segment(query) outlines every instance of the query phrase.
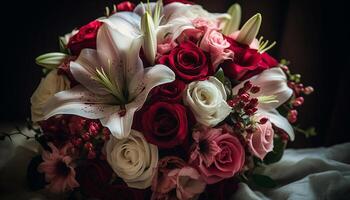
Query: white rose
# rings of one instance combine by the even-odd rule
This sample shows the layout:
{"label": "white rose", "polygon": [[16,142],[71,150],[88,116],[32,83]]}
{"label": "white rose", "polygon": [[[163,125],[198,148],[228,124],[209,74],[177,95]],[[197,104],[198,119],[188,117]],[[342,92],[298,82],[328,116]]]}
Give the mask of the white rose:
{"label": "white rose", "polygon": [[38,87],[33,94],[31,98],[31,107],[32,121],[35,122],[40,121],[43,117],[43,108],[44,106],[51,97],[55,94],[61,91],[66,90],[70,88],[70,83],[68,79],[64,76],[60,75],[57,74],[57,70],[52,70],[46,77],[42,79]]}
{"label": "white rose", "polygon": [[150,186],[153,176],[154,169],[156,168],[158,161],[158,148],[154,145],[147,143],[142,133],[131,129],[130,137],[123,139],[117,139],[113,137],[107,142],[106,147],[107,160],[110,165],[116,174],[124,180],[129,187],[140,189],[144,189]]}
{"label": "white rose", "polygon": [[209,79],[204,81],[199,81],[193,82],[188,85],[185,93],[184,94],[184,101],[186,105],[190,107],[197,121],[202,124],[208,126],[214,126],[225,119],[231,111],[231,107],[226,103],[226,93],[223,84],[219,80],[214,77],[209,77]]}

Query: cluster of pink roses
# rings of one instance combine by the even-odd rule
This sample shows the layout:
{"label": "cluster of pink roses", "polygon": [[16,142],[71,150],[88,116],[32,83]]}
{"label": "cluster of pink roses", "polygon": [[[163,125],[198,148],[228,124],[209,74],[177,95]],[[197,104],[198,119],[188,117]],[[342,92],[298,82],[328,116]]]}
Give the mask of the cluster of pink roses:
{"label": "cluster of pink roses", "polygon": [[[231,16],[211,14],[199,6],[184,0],[163,0],[163,7],[159,7],[160,3],[148,5],[148,8],[126,2],[115,5],[111,16],[91,22],[70,34],[64,47],[68,55],[54,54],[55,61],[61,59],[56,69],[50,68],[50,73],[62,86],[47,89],[43,86],[38,88],[32,98],[33,120],[38,122],[43,134],[37,137],[45,149],[37,168],[39,172],[44,174],[47,187],[53,192],[66,192],[78,187],[84,196],[102,199],[207,199],[214,198],[221,199],[233,192],[239,176],[252,171],[258,164],[255,159],[263,162],[267,154],[273,150],[275,138],[279,138],[285,141],[294,137],[293,131],[288,122],[276,109],[288,100],[300,101],[300,97],[294,100],[293,91],[287,86],[287,78],[278,62],[266,52],[265,45],[261,45],[255,37],[249,41],[251,30],[248,34],[246,28],[255,29],[250,21],[241,29],[228,34],[223,34],[223,26]],[[127,47],[128,35],[123,35],[121,28],[114,25],[115,21],[125,26],[125,30],[137,35]],[[165,81],[158,76],[153,77],[146,73],[157,68],[153,73],[163,73],[169,78]],[[135,52],[137,57],[127,56],[123,61],[123,55]],[[152,36],[152,31],[144,26],[152,27],[159,32]],[[161,9],[163,13],[162,21],[156,21]],[[154,21],[149,22],[148,14],[153,12]],[[96,66],[99,62],[109,66]],[[135,73],[130,79],[127,73]],[[45,93],[45,98],[41,98],[40,93]],[[143,42],[136,46],[141,37]],[[153,84],[151,88],[146,87],[149,83]],[[141,19],[141,28],[138,23]],[[166,69],[159,68],[164,65]]]}

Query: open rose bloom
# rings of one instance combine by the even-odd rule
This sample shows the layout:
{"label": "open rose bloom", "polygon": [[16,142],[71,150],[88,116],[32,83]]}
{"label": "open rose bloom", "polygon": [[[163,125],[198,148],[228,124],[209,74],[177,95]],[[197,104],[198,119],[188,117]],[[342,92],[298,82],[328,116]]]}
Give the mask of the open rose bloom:
{"label": "open rose bloom", "polygon": [[67,193],[77,189],[86,197],[101,199],[178,199],[182,200],[217,198],[233,193],[233,189],[225,191],[213,188],[235,188],[232,184],[244,180],[250,180],[258,168],[277,161],[277,156],[289,140],[295,139],[292,123],[297,119],[297,109],[304,101],[302,96],[311,92],[311,87],[304,88],[299,79],[289,71],[284,62],[280,63],[266,52],[276,44],[257,39],[262,18],[259,13],[240,25],[241,11],[238,4],[233,5],[227,13],[211,13],[193,2],[182,0],[161,0],[157,2],[136,5],[130,2],[123,2],[105,10],[106,14],[60,38],[61,52],[48,53],[38,57],[36,62],[48,72],[31,98],[32,121],[39,125],[36,137],[44,149],[39,163],[35,165],[37,182],[41,177],[44,185],[53,193]]}

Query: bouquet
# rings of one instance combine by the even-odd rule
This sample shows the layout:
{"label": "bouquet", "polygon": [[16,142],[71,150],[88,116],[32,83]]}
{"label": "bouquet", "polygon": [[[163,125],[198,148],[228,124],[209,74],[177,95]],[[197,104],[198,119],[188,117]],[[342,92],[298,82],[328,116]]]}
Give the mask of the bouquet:
{"label": "bouquet", "polygon": [[[288,141],[294,139],[294,124],[297,119],[297,108],[305,102],[303,96],[311,93],[314,88],[302,86],[299,74],[291,74],[286,60],[278,61],[266,52],[276,44],[257,37],[262,20],[261,14],[256,14],[241,26],[241,7],[237,4],[232,5],[226,13],[210,13],[200,6],[185,0],[161,0],[157,2],[135,5],[127,1],[106,9],[106,16],[99,18],[60,38],[60,51],[39,56],[35,62],[43,68],[44,76],[31,98],[32,123],[30,127],[37,133],[35,137],[42,147],[42,154],[32,159],[28,169],[28,177],[31,188],[36,189],[46,188],[51,192],[83,198],[105,199],[227,199],[235,190],[237,183],[242,182],[261,187],[274,187],[277,183],[270,178],[258,173],[256,169],[278,161],[281,157]],[[315,130],[302,131],[296,130],[312,135]]]}

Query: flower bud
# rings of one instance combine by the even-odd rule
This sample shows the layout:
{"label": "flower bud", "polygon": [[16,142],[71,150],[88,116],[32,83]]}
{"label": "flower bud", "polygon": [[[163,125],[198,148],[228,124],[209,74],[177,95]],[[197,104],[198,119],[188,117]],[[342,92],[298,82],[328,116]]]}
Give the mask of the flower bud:
{"label": "flower bud", "polygon": [[144,51],[145,56],[149,63],[153,65],[155,61],[155,59],[157,48],[157,41],[155,27],[153,20],[151,16],[147,11],[142,17],[141,22],[141,29],[144,37],[144,41],[142,46]]}
{"label": "flower bud", "polygon": [[47,53],[37,57],[35,60],[36,60],[36,64],[38,64],[38,65],[46,68],[51,70],[52,69],[56,68],[61,65],[64,61],[66,59],[69,57],[67,54],[56,52],[52,52],[54,53]]}
{"label": "flower bud", "polygon": [[245,23],[241,29],[236,41],[242,44],[250,45],[256,37],[259,31],[262,20],[262,17],[260,13],[258,13],[252,17]]}
{"label": "flower bud", "polygon": [[225,35],[229,35],[238,30],[241,20],[241,8],[239,4],[238,3],[234,3],[229,9],[227,13],[229,14],[231,18],[228,20],[227,21],[223,29],[222,33]]}

